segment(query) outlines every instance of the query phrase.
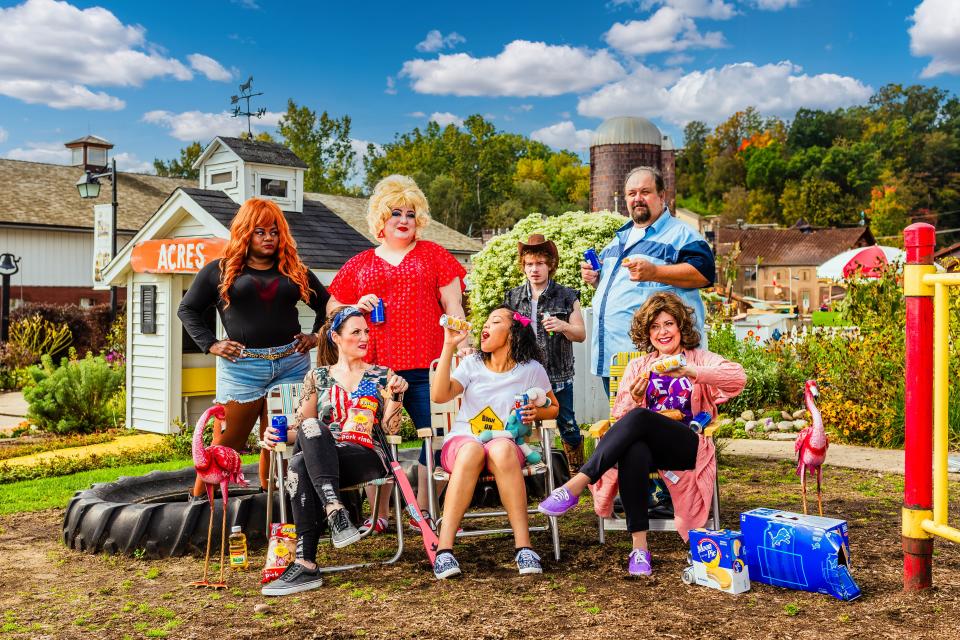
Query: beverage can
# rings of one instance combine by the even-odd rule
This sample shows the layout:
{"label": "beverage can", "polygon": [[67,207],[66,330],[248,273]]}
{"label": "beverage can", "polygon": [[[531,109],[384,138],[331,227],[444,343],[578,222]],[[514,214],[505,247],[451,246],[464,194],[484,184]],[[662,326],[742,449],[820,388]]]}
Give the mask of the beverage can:
{"label": "beverage can", "polygon": [[442,314],[439,320],[440,325],[451,330],[458,331],[468,331],[472,328],[472,324],[463,319],[445,314]]}
{"label": "beverage can", "polygon": [[689,426],[695,433],[702,433],[704,429],[709,424],[712,419],[711,413],[704,411],[699,413],[690,421]]}
{"label": "beverage can", "polygon": [[277,432],[279,441],[285,443],[287,442],[288,428],[288,424],[286,416],[280,415],[271,417],[271,425]]}
{"label": "beverage can", "polygon": [[381,324],[385,322],[385,310],[384,303],[382,298],[378,298],[377,305],[370,311],[370,322],[376,324]]}
{"label": "beverage can", "polygon": [[686,366],[687,362],[684,354],[681,353],[666,357],[656,361],[651,365],[651,369],[656,373],[661,374],[678,369],[682,367]]}
{"label": "beverage can", "polygon": [[596,253],[595,249],[591,248],[584,252],[584,259],[590,264],[592,269],[596,271],[600,271],[601,265],[598,254]]}
{"label": "beverage can", "polygon": [[518,419],[522,421],[522,413],[523,409],[529,402],[529,397],[527,393],[521,394],[515,394],[514,399],[514,408]]}

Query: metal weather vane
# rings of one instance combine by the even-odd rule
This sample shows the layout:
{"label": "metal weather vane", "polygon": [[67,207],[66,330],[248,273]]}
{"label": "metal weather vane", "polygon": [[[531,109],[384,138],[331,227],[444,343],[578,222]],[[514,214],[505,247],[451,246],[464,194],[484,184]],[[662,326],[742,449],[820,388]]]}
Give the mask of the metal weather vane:
{"label": "metal weather vane", "polygon": [[[239,86],[240,94],[231,96],[231,104],[235,105],[232,115],[234,117],[247,116],[248,134],[252,139],[251,121],[250,117],[262,118],[266,112],[266,108],[261,108],[254,112],[250,112],[250,99],[256,96],[264,95],[263,92],[253,92],[252,87],[253,76],[250,76],[247,81]],[[244,111],[239,103],[242,99],[246,101],[246,110]]]}

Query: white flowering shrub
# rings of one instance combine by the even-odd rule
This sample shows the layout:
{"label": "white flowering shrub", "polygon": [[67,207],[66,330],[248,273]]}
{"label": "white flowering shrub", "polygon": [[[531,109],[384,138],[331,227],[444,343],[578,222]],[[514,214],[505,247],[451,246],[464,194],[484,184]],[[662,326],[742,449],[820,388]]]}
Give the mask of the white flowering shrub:
{"label": "white flowering shrub", "polygon": [[469,296],[471,321],[478,330],[490,311],[503,302],[507,291],[523,282],[523,275],[518,267],[517,241],[527,241],[531,233],[541,233],[556,244],[560,258],[554,280],[560,284],[581,290],[581,307],[589,307],[595,290],[580,278],[580,264],[587,249],[594,248],[599,252],[613,237],[616,231],[628,221],[624,216],[612,213],[568,212],[557,216],[543,217],[536,212],[517,222],[509,233],[494,237],[472,260],[471,285]]}

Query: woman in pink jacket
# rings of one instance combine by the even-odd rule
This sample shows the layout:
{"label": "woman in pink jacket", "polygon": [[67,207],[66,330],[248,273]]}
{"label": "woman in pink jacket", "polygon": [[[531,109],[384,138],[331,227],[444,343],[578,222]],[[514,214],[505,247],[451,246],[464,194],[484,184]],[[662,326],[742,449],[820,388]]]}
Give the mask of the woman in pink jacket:
{"label": "woman in pink jacket", "polygon": [[[646,537],[649,526],[647,511],[649,474],[659,468],[673,499],[677,529],[685,540],[688,529],[704,525],[710,507],[716,471],[713,442],[687,427],[692,418],[703,410],[716,417],[717,405],[739,394],[745,385],[746,378],[741,365],[699,348],[700,340],[692,311],[672,292],[652,295],[635,314],[629,335],[640,351],[650,352],[630,362],[621,381],[612,414],[616,423],[600,441],[591,458],[571,480],[553,492],[538,506],[541,512],[551,516],[560,516],[576,505],[587,484],[596,483],[613,465],[618,465],[620,493],[633,543],[627,571],[632,576],[652,575],[651,560]],[[652,370],[654,363],[680,354],[685,358],[686,365],[661,373]]]}

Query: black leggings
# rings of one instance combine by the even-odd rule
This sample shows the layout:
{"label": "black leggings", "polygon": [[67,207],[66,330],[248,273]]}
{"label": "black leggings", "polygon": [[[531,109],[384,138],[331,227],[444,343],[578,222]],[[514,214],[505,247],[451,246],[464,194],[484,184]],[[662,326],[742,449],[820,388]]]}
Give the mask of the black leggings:
{"label": "black leggings", "polygon": [[341,486],[351,486],[386,476],[386,469],[378,454],[373,450],[352,442],[338,443],[325,425],[316,430],[312,430],[309,436],[303,428],[298,436],[298,450],[289,461],[287,487],[290,493],[297,536],[297,557],[315,562],[321,527],[326,518],[326,505],[332,501],[341,501],[339,492]]}
{"label": "black leggings", "polygon": [[684,424],[644,408],[637,408],[622,416],[600,440],[592,456],[580,470],[594,483],[609,469],[618,464],[620,493],[626,516],[628,532],[649,530],[648,508],[649,474],[659,469],[670,470],[689,470],[695,467],[700,437]]}

